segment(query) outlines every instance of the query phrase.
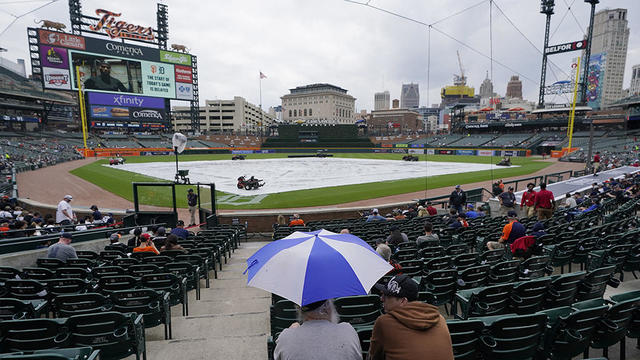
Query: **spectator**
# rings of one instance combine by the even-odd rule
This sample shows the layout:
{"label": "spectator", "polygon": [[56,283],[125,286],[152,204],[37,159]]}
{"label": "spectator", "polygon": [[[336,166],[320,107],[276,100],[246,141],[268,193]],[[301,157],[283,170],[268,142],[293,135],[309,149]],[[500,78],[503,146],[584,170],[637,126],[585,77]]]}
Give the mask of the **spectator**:
{"label": "spectator", "polygon": [[537,193],[533,190],[535,186],[533,183],[527,183],[527,190],[523,194],[521,200],[520,208],[523,209],[524,206],[524,215],[527,217],[532,217],[534,214],[534,209],[535,197]]}
{"label": "spectator", "polygon": [[133,237],[128,240],[127,246],[133,248],[137,247],[140,245],[142,232],[142,228],[138,227],[136,227],[133,231]]}
{"label": "spectator", "polygon": [[400,231],[400,230],[397,225],[392,225],[390,228],[390,234],[386,239],[386,243],[396,246],[401,243],[408,242],[408,237],[405,233]]}
{"label": "spectator", "polygon": [[195,226],[196,224],[195,215],[197,211],[198,200],[198,196],[194,193],[193,189],[188,189],[187,198],[190,216],[190,226]]}
{"label": "spectator", "polygon": [[393,219],[396,220],[404,220],[406,219],[406,215],[398,209],[395,209],[393,212]]}
{"label": "spectator", "polygon": [[504,192],[499,195],[498,198],[500,202],[500,212],[501,216],[506,216],[509,211],[513,211],[515,208],[516,199],[514,193],[514,188],[510,186],[507,192]]}
{"label": "spectator", "polygon": [[418,213],[417,208],[415,204],[411,205],[410,205],[407,210],[403,211],[403,214],[407,217],[405,218],[412,219],[416,217],[417,217]]}
{"label": "spectator", "polygon": [[418,293],[418,284],[410,277],[406,275],[398,275],[390,279],[386,286],[379,284],[375,287],[383,293],[382,298],[385,314],[378,317],[375,322],[370,343],[369,360],[397,359],[410,360],[426,359],[435,360],[454,360],[451,339],[446,322],[436,306],[417,301]]}
{"label": "spectator", "polygon": [[94,212],[92,212],[93,223],[94,223],[98,224],[103,223],[103,216],[96,205],[91,205],[90,209]]}
{"label": "spectator", "polygon": [[466,215],[465,213],[461,213],[457,216],[456,220],[452,222],[449,226],[451,228],[456,228],[469,227],[469,225],[467,221],[466,220]]}
{"label": "spectator", "polygon": [[537,221],[533,226],[531,235],[537,238],[538,238],[546,234],[543,223],[539,221]]}
{"label": "spectator", "polygon": [[134,248],[133,251],[134,253],[139,252],[152,252],[156,254],[156,255],[160,253],[159,252],[154,243],[150,235],[145,233],[141,235],[140,239],[141,241],[140,246]]}
{"label": "spectator", "polygon": [[550,191],[546,190],[546,183],[540,183],[540,191],[536,195],[534,201],[534,207],[537,211],[537,217],[539,220],[548,219],[552,217],[555,206],[555,201],[553,193]]}
{"label": "spectator", "polygon": [[504,185],[502,180],[497,180],[492,186],[492,191],[493,195],[497,197],[498,196],[502,193],[504,192]]}
{"label": "spectator", "polygon": [[463,211],[463,207],[466,203],[467,198],[466,197],[466,193],[462,190],[460,185],[456,185],[454,190],[451,194],[449,198],[449,207],[456,209],[459,214]]}
{"label": "spectator", "polygon": [[565,194],[564,208],[569,209],[573,208],[577,206],[577,203],[574,197],[569,192]]}
{"label": "spectator", "polygon": [[166,235],[166,230],[164,227],[160,226],[155,231],[155,233],[153,237],[152,237],[154,244],[156,248],[163,246],[165,244],[167,236]]}
{"label": "spectator", "polygon": [[183,220],[178,220],[175,228],[171,230],[171,234],[175,234],[178,238],[182,238],[184,240],[188,239],[189,235],[189,231],[185,229],[184,228],[185,225]]}
{"label": "spectator", "polygon": [[73,247],[69,245],[72,240],[72,233],[63,232],[60,237],[58,242],[48,247],[47,252],[47,258],[55,258],[61,260],[65,262],[69,259],[76,259],[77,257],[76,251]]}
{"label": "spectator", "polygon": [[273,229],[275,232],[278,228],[283,227],[287,227],[288,225],[284,216],[280,214],[281,215],[278,215],[276,223],[273,225]]}
{"label": "spectator", "polygon": [[343,228],[342,230],[341,228],[340,234],[350,234],[350,230],[347,228]]}
{"label": "spectator", "polygon": [[517,213],[514,211],[510,211],[507,215],[509,223],[504,226],[503,230],[503,234],[497,242],[493,241],[490,241],[486,244],[489,250],[501,249],[505,247],[510,245],[514,241],[520,237],[525,236],[526,232],[525,228],[522,224],[517,221]]}
{"label": "spectator", "polygon": [[112,248],[116,248],[121,251],[126,252],[127,248],[127,244],[120,242],[121,236],[121,235],[117,233],[112,233],[109,238],[110,242],[109,246]]}
{"label": "spectator", "polygon": [[417,217],[425,217],[429,215],[428,211],[422,206],[418,206],[418,210]]}
{"label": "spectator", "polygon": [[11,207],[7,205],[7,206],[4,207],[4,210],[0,211],[0,218],[3,219],[7,220],[11,220],[13,219],[13,215],[11,211]]}
{"label": "spectator", "polygon": [[332,360],[336,359],[345,360],[362,360],[362,356],[359,337],[350,323],[338,323],[338,315],[331,299],[319,301],[300,307],[299,314],[303,324],[293,323],[289,328],[282,331],[277,340],[274,355],[274,360],[295,360],[299,359]]}
{"label": "spectator", "polygon": [[422,243],[434,241],[439,241],[439,237],[437,234],[433,234],[433,227],[432,223],[428,222],[427,221],[424,225],[424,230],[425,234],[417,238],[416,241],[418,248],[420,248]]}
{"label": "spectator", "polygon": [[366,222],[379,221],[386,221],[386,218],[382,216],[379,215],[379,212],[377,208],[373,208],[375,209],[372,209],[371,214],[367,217]]}
{"label": "spectator", "polygon": [[56,216],[56,223],[63,225],[70,225],[77,220],[76,216],[73,212],[70,203],[73,199],[71,195],[65,195],[63,199],[59,203],[57,207]]}
{"label": "spectator", "polygon": [[437,215],[438,211],[437,210],[433,205],[431,202],[427,202],[427,207],[426,209],[428,213],[430,216],[434,216]]}
{"label": "spectator", "polygon": [[304,221],[301,219],[299,214],[293,214],[293,219],[289,222],[288,226],[290,227],[297,226],[305,226]]}
{"label": "spectator", "polygon": [[182,246],[178,244],[178,237],[174,234],[170,234],[166,239],[165,245],[161,247],[160,251],[172,250],[176,250],[181,251],[186,253],[187,251]]}
{"label": "spectator", "polygon": [[386,275],[393,275],[402,273],[402,266],[395,261],[395,260],[391,258],[392,252],[391,248],[382,240],[380,238],[376,243],[376,252],[391,265],[393,266],[393,269],[389,271]]}
{"label": "spectator", "polygon": [[474,205],[472,204],[468,204],[467,206],[467,210],[465,214],[467,219],[474,219],[480,216],[478,212],[474,211]]}

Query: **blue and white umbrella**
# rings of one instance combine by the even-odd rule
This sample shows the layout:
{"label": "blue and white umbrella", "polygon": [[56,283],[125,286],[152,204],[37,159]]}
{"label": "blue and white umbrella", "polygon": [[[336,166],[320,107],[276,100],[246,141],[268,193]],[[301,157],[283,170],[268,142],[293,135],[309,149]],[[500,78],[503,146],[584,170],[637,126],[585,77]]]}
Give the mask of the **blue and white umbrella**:
{"label": "blue and white umbrella", "polygon": [[262,289],[281,296],[299,305],[303,306],[321,300],[345,296],[365,295],[378,280],[392,269],[391,265],[377,254],[366,242],[351,234],[338,234],[325,230],[310,232],[296,232],[282,239],[273,242],[260,249],[247,260],[248,285]]}

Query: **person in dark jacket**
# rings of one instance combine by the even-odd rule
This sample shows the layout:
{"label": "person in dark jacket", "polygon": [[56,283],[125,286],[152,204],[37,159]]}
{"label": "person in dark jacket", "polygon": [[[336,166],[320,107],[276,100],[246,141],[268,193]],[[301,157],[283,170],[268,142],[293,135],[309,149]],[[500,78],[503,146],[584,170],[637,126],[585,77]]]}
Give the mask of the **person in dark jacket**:
{"label": "person in dark jacket", "polygon": [[451,194],[449,200],[449,206],[452,208],[456,209],[458,213],[462,213],[463,212],[463,208],[467,201],[466,194],[466,193],[462,190],[460,185],[456,185],[454,190]]}

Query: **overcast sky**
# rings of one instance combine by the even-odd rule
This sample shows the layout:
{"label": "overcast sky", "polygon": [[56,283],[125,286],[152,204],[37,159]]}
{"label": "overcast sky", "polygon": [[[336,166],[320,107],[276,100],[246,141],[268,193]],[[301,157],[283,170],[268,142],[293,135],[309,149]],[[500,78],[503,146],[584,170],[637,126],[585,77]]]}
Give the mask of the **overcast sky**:
{"label": "overcast sky", "polygon": [[[198,57],[201,103],[206,99],[228,99],[239,95],[254,103],[259,104],[259,70],[268,77],[262,81],[262,108],[281,104],[280,97],[294,87],[314,83],[330,83],[346,89],[356,98],[356,110],[372,110],[374,92],[388,90],[392,98],[399,98],[402,83],[417,82],[420,87],[420,104],[425,107],[439,102],[440,87],[452,84],[453,74],[460,73],[455,51],[460,53],[469,84],[477,90],[491,67],[490,60],[439,32],[443,32],[486,55],[490,55],[490,8],[488,0],[470,10],[432,25],[431,38],[430,91],[427,84],[428,27],[374,9],[340,0],[278,0],[208,1],[195,0],[191,1],[165,1],[169,8],[169,43],[184,44]],[[523,82],[523,90],[526,100],[537,101],[545,16],[539,13],[539,0],[493,0],[535,46],[531,44],[514,28],[497,8],[493,6],[493,74],[494,90],[503,96],[510,76],[519,73]],[[13,61],[17,58],[28,59],[26,27],[35,26],[34,20],[47,19],[62,22],[69,26],[68,2],[60,0],[19,19],[0,36],[0,46],[9,50],[1,55]],[[430,24],[476,4],[482,0],[371,0],[369,4]],[[558,44],[582,39],[588,25],[589,5],[582,0],[556,0],[556,13],[552,18],[550,44]],[[156,1],[105,1],[85,0],[82,4],[84,13],[91,16],[98,7],[121,13],[122,20],[141,25],[156,25]],[[640,0],[605,0],[609,8],[627,8],[630,32],[624,87],[629,88],[631,67],[640,62]],[[0,0],[0,32],[14,19],[12,15],[20,15],[48,2],[35,0]],[[549,71],[546,84],[567,79],[572,58],[581,54],[575,52],[551,56],[557,78]],[[572,4],[573,15],[566,9]],[[564,102],[560,98],[546,100]],[[599,3],[597,10],[606,8]]]}

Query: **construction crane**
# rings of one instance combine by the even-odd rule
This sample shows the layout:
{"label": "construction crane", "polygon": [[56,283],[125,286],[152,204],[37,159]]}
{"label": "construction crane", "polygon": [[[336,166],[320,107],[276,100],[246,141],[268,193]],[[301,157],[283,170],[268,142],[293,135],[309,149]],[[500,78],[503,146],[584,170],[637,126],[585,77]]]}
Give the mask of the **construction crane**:
{"label": "construction crane", "polygon": [[457,53],[457,57],[459,65],[460,71],[460,75],[454,74],[454,85],[461,86],[465,86],[466,84],[466,78],[464,72],[464,70],[459,52],[458,50]]}

